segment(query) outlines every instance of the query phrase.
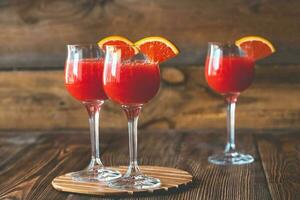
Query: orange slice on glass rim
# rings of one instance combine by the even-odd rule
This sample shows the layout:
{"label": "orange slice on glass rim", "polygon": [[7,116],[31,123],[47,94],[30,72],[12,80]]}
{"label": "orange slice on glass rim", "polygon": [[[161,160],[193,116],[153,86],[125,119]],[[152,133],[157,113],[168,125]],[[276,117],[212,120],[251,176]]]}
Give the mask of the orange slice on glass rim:
{"label": "orange slice on glass rim", "polygon": [[106,46],[109,45],[117,45],[121,50],[121,58],[124,59],[128,59],[137,54],[139,51],[130,40],[124,37],[120,36],[109,36],[104,38],[97,43],[99,47],[105,51]]}
{"label": "orange slice on glass rim", "polygon": [[275,49],[272,43],[266,39],[258,36],[246,36],[248,37],[244,37],[236,41],[235,44],[243,50],[244,50],[247,55],[252,59],[255,61],[266,57],[270,55],[275,52]]}
{"label": "orange slice on glass rim", "polygon": [[173,44],[168,40],[162,37],[146,37],[136,42],[135,44],[143,54],[145,54],[151,61],[160,63],[165,61],[176,56],[179,52],[179,51],[174,44]]}

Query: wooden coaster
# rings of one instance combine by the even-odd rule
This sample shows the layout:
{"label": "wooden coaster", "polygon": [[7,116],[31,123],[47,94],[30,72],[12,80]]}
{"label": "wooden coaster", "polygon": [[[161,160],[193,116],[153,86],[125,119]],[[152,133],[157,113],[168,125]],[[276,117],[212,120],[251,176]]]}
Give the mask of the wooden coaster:
{"label": "wooden coaster", "polygon": [[[113,189],[108,187],[103,183],[96,183],[74,182],[70,176],[64,175],[56,177],[52,182],[52,186],[57,190],[67,192],[84,194],[105,196],[120,195],[128,195],[128,194],[132,195],[136,193],[147,192],[152,192],[160,190],[168,190],[172,188],[177,188],[188,183],[192,182],[192,176],[188,172],[178,169],[165,167],[151,166],[140,166],[141,171],[146,175],[153,176],[151,177],[159,178],[161,182],[161,187],[149,190],[129,190]],[[118,168],[111,168],[118,170],[123,174],[127,171],[127,166],[121,166]]]}

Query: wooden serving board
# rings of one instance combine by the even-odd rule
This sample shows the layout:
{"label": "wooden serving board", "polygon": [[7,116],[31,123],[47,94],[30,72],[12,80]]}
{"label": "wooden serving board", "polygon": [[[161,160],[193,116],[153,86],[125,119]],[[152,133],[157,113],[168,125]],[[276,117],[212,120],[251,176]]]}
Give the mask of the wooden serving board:
{"label": "wooden serving board", "polygon": [[[118,195],[132,195],[136,193],[147,192],[152,192],[160,190],[164,190],[167,191],[172,188],[177,188],[192,182],[192,175],[185,171],[178,169],[165,167],[151,166],[140,166],[141,171],[146,175],[161,179],[161,187],[149,190],[127,190],[115,189],[107,187],[104,183],[96,183],[74,182],[69,175],[62,175],[57,177],[52,181],[52,185],[56,190],[66,192],[85,194],[94,195],[107,196]],[[121,166],[117,168],[112,168],[121,172],[122,174],[126,172],[128,166]]]}

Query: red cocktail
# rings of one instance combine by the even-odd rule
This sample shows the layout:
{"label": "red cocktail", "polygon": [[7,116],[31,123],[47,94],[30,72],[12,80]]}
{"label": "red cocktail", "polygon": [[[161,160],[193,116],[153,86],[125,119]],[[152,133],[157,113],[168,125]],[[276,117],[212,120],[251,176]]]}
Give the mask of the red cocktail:
{"label": "red cocktail", "polygon": [[223,57],[214,58],[208,57],[206,62],[205,71],[205,76],[209,86],[217,92],[223,94],[234,94],[242,92],[250,86],[254,78],[254,61],[246,57],[232,56],[221,56]]}
{"label": "red cocktail", "polygon": [[143,104],[147,102],[155,96],[159,89],[160,85],[160,72],[158,64],[154,63],[149,63],[138,61],[136,62],[124,63],[120,68],[116,69],[118,75],[108,74],[106,79],[104,81],[104,87],[105,91],[110,98],[114,101],[122,105],[136,105]]}
{"label": "red cocktail", "polygon": [[104,57],[104,52],[96,45],[91,44],[89,45],[68,45],[68,54],[65,66],[65,85],[69,93],[75,98],[83,103],[87,110],[89,115],[91,147],[91,159],[88,167],[80,171],[69,173],[73,180],[78,181],[89,182],[108,181],[120,177],[121,175],[118,171],[112,170],[104,167],[100,159],[99,140],[99,116],[101,107],[107,97],[104,91],[102,77],[103,79]]}
{"label": "red cocktail", "polygon": [[[108,46],[106,48],[106,53],[105,66],[103,76],[104,89],[108,97],[113,101],[121,105],[124,112],[128,120],[130,165],[124,176],[109,183],[109,186],[116,188],[139,189],[148,189],[160,186],[160,180],[156,178],[144,175],[139,169],[137,161],[137,125],[139,114],[142,108],[142,106],[154,97],[158,91],[160,86],[160,70],[157,62],[151,62],[144,56],[137,55],[137,56],[124,60],[123,56],[127,46]],[[137,48],[134,46],[128,46],[131,48]]]}
{"label": "red cocktail", "polygon": [[118,45],[105,44],[106,40],[100,41],[99,43],[101,47],[106,49],[105,64],[103,75],[103,79],[104,89],[108,97],[113,101],[120,104],[128,120],[129,144],[129,166],[127,171],[121,178],[111,181],[108,185],[114,188],[136,190],[152,189],[161,186],[160,179],[145,175],[139,170],[137,155],[137,129],[138,118],[143,105],[152,99],[158,92],[160,85],[160,74],[159,63],[167,60],[177,55],[179,51],[172,43],[164,38],[158,37],[147,37],[149,38],[144,38],[133,44],[129,41],[125,40],[127,42],[123,45],[116,44]]}
{"label": "red cocktail", "polygon": [[103,88],[102,82],[104,63],[104,59],[102,58],[99,59],[96,58],[92,59],[80,59],[75,62],[71,60],[66,62],[65,71],[66,74],[65,79],[65,85],[70,94],[75,98],[81,101],[88,101],[103,100],[108,99],[106,95]]}
{"label": "red cocktail", "polygon": [[254,61],[246,55],[244,51],[234,44],[209,43],[208,53],[205,65],[205,75],[208,85],[215,91],[223,95],[227,103],[227,142],[224,153],[217,154],[209,157],[209,162],[222,165],[234,165],[247,164],[253,162],[254,158],[250,155],[241,153],[236,150],[235,141],[235,130],[234,126],[235,122],[235,106],[239,94],[250,86],[254,78]]}

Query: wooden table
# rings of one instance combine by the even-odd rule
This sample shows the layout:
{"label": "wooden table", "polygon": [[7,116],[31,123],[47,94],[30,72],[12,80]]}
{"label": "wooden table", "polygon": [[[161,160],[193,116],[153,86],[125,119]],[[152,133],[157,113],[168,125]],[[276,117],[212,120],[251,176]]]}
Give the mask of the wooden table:
{"label": "wooden table", "polygon": [[[188,130],[160,131],[151,130],[139,132],[139,155],[141,164],[167,166],[188,170],[194,177],[193,183],[189,186],[167,192],[160,192],[152,194],[146,194],[132,197],[128,196],[124,199],[174,199],[178,200],[187,199],[228,199],[232,200],[239,199],[300,199],[300,139],[299,130],[238,130],[238,146],[245,151],[255,156],[256,162],[250,165],[238,166],[217,166],[207,163],[207,157],[217,151],[223,149],[225,138],[224,130]],[[60,199],[77,200],[98,199],[98,197],[64,193],[54,190],[51,185],[52,178],[67,172],[81,169],[87,165],[90,156],[89,137],[86,130],[75,130],[73,131],[24,132],[9,131],[0,133],[0,199]],[[128,159],[127,130],[106,130],[101,132],[102,161],[107,165],[126,165]]]}

